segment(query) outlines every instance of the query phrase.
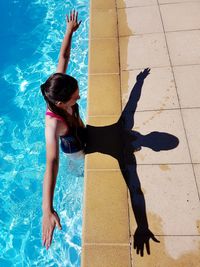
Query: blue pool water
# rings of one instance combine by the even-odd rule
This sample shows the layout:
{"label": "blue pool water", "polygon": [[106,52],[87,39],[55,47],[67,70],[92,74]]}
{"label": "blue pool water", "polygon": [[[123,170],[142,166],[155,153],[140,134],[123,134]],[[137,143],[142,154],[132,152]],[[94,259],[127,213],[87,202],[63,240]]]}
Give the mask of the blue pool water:
{"label": "blue pool water", "polygon": [[40,85],[55,71],[60,47],[66,26],[65,15],[72,8],[79,10],[79,16],[82,21],[80,29],[74,34],[70,62],[67,73],[78,79],[81,97],[79,102],[81,116],[85,122],[87,83],[88,44],[88,21],[89,5],[88,0],[28,0],[9,0],[0,2],[1,17],[0,30],[0,56],[1,60],[0,69],[0,86],[1,94],[0,117],[0,208],[0,267],[50,266],[73,267],[80,266],[81,250],[82,218],[83,183],[84,161],[80,160],[75,161],[65,157],[60,151],[60,167],[54,197],[54,207],[61,219],[62,231],[55,230],[52,244],[48,252],[42,245],[41,231],[42,221],[42,188],[45,165],[44,115],[46,107],[40,92]]}

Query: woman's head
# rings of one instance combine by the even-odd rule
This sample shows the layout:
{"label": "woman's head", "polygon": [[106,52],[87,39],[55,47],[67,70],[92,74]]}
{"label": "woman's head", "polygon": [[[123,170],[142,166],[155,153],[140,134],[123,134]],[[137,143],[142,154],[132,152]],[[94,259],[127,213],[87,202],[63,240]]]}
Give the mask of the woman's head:
{"label": "woman's head", "polygon": [[80,97],[79,96],[79,92],[78,83],[76,79],[66,74],[60,73],[54,73],[47,79],[45,83],[41,85],[41,91],[45,100],[46,101],[49,108],[54,112],[57,108],[61,109],[65,109],[68,107],[73,106]]}

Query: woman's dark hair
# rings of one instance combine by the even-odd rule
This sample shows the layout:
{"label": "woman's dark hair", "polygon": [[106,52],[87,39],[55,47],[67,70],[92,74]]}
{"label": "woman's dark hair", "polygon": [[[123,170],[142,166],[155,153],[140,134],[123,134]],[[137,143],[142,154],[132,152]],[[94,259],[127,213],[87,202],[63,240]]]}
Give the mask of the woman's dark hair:
{"label": "woman's dark hair", "polygon": [[49,109],[56,114],[59,115],[64,118],[66,122],[72,126],[73,124],[73,119],[68,116],[67,115],[64,111],[56,106],[56,101],[66,102],[71,99],[72,94],[76,91],[78,87],[78,83],[76,79],[66,74],[60,73],[54,73],[47,79],[45,83],[40,86],[42,94],[46,102]]}

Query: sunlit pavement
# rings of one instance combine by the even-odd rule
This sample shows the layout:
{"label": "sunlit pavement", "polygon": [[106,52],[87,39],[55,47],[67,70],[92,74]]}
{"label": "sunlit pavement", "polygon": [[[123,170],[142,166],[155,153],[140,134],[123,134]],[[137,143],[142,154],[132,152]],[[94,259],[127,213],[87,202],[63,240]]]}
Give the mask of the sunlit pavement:
{"label": "sunlit pavement", "polygon": [[[145,79],[140,100],[134,118],[135,124],[133,129],[144,135],[155,131],[169,133],[176,136],[179,140],[179,145],[171,150],[157,152],[145,147],[135,153],[138,173],[145,199],[149,228],[161,243],[156,243],[150,239],[150,255],[144,250],[144,256],[137,255],[136,251],[132,248],[132,237],[127,233],[126,216],[130,226],[130,235],[134,234],[137,225],[130,205],[128,213],[126,209],[126,200],[122,199],[127,193],[119,177],[120,173],[116,162],[107,156],[95,154],[86,157],[86,187],[91,189],[95,187],[94,177],[99,190],[103,193],[109,185],[110,190],[99,204],[94,196],[86,197],[85,225],[83,241],[84,245],[83,254],[85,266],[120,267],[132,266],[139,267],[151,267],[155,266],[168,267],[199,266],[200,262],[200,136],[200,33],[200,1],[174,0],[123,0],[117,1],[108,1],[103,3],[92,1],[91,8],[89,87],[88,122],[94,125],[105,125],[115,122],[127,102],[138,73],[145,68],[151,68],[151,74]],[[117,186],[122,188],[120,192],[115,193]],[[118,194],[117,198],[113,200],[113,194]],[[127,256],[130,250],[130,261]],[[117,204],[121,198],[121,205]],[[106,213],[105,206],[109,207]],[[100,257],[103,263],[100,264]]]}

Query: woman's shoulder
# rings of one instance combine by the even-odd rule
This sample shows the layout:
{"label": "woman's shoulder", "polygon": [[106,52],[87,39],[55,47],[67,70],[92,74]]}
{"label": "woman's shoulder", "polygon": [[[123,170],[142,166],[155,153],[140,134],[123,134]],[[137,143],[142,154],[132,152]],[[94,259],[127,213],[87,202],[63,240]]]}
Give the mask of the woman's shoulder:
{"label": "woman's shoulder", "polygon": [[52,130],[56,130],[60,123],[60,122],[57,118],[50,116],[46,116],[45,119],[45,124],[46,128],[48,128]]}
{"label": "woman's shoulder", "polygon": [[45,131],[46,135],[48,132],[50,135],[54,135],[54,136],[56,135],[58,137],[64,135],[66,135],[69,131],[69,127],[65,124],[63,124],[63,122],[58,120],[55,118],[46,116],[45,127]]}
{"label": "woman's shoulder", "polygon": [[66,124],[66,123],[65,119],[61,116],[55,113],[48,109],[46,111],[46,117],[54,118],[55,119],[61,121]]}

